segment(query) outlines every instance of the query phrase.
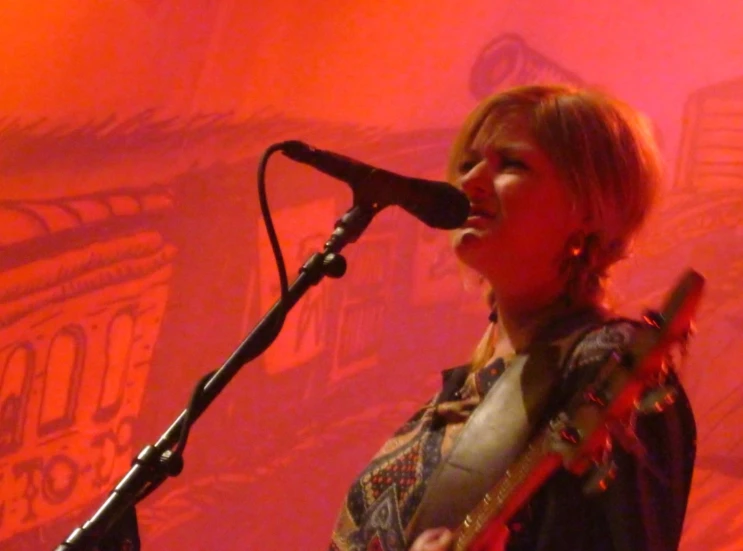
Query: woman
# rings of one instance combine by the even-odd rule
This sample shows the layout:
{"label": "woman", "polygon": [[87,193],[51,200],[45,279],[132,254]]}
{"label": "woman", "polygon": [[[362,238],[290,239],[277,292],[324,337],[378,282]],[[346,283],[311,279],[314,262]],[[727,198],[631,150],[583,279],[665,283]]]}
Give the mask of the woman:
{"label": "woman", "polygon": [[[627,254],[632,241],[650,211],[660,180],[658,154],[645,120],[629,107],[598,92],[558,86],[524,86],[494,95],[483,102],[466,121],[451,151],[448,176],[470,199],[472,213],[464,225],[453,232],[453,247],[460,261],[480,275],[490,291],[491,320],[469,366],[446,371],[442,390],[395,434],[353,484],[334,530],[331,549],[442,550],[449,548],[451,534],[473,503],[499,478],[532,433],[556,412],[611,354],[628,343],[637,325],[615,317],[605,304],[605,285],[610,268]],[[695,430],[690,406],[679,386],[679,400],[662,414],[638,417],[635,429],[643,446],[613,446],[612,455],[620,470],[607,491],[596,495],[583,491],[584,480],[563,470],[552,477],[511,521],[506,549],[537,551],[671,551],[678,546],[693,467]],[[466,423],[477,416],[491,421]]]}

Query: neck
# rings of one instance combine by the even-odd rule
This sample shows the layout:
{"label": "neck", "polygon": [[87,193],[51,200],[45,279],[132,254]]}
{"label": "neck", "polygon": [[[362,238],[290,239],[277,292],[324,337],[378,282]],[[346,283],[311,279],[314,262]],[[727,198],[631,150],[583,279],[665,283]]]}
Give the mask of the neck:
{"label": "neck", "polygon": [[556,322],[575,313],[593,309],[598,311],[603,310],[598,303],[570,304],[565,301],[562,294],[554,294],[544,299],[527,302],[520,300],[508,300],[496,297],[496,306],[498,314],[499,334],[496,349],[497,354],[511,352],[522,353],[539,337],[539,334]]}

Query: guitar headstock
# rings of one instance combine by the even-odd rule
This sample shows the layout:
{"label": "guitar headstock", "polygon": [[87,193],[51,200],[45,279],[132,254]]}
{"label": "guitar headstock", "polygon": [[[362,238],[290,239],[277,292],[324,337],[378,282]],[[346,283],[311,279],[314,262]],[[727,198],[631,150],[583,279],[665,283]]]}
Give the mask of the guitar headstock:
{"label": "guitar headstock", "polygon": [[[577,474],[583,474],[590,466],[611,473],[607,466],[609,434],[616,436],[621,445],[630,448],[641,445],[627,428],[630,424],[630,419],[639,411],[661,410],[665,405],[672,403],[675,397],[674,389],[663,384],[667,360],[674,346],[685,347],[693,328],[693,321],[700,302],[705,280],[698,272],[689,269],[682,276],[667,297],[660,311],[648,311],[626,347],[615,353],[600,367],[597,377],[588,388],[581,389],[568,404],[567,408],[550,423],[548,445],[562,456],[564,467]],[[599,487],[605,484],[603,477]]]}
{"label": "guitar headstock", "polygon": [[687,270],[667,297],[661,311],[646,311],[643,317],[643,325],[625,351],[623,360],[629,367],[653,369],[653,360],[662,359],[669,351],[671,347],[677,344],[684,345],[693,331],[694,325],[694,318],[702,296],[705,280],[699,273],[693,270]]}

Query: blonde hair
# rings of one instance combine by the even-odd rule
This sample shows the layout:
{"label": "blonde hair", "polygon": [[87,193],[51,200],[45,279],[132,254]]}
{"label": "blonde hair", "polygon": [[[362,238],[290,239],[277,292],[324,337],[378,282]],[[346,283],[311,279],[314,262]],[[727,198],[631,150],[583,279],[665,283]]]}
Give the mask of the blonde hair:
{"label": "blonde hair", "polygon": [[[662,179],[660,156],[649,122],[643,115],[626,104],[599,91],[560,85],[531,85],[513,88],[493,95],[481,102],[465,121],[451,149],[447,174],[450,182],[457,184],[462,162],[470,152],[492,145],[511,123],[526,124],[533,138],[555,167],[567,187],[576,207],[585,218],[592,245],[589,274],[579,285],[593,287],[592,292],[603,292],[609,269],[628,254],[632,241],[652,210]],[[481,343],[478,348],[491,348]],[[476,358],[482,355],[482,351],[475,354]]]}

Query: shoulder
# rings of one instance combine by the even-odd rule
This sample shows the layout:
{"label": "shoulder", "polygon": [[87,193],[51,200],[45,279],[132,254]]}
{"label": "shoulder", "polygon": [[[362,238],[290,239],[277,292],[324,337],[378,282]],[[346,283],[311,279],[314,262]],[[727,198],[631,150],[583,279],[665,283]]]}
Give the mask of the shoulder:
{"label": "shoulder", "polygon": [[[563,363],[563,376],[562,389],[566,396],[571,396],[576,389],[580,389],[593,382],[612,354],[622,354],[630,347],[635,336],[646,324],[640,321],[624,318],[614,318],[589,329],[578,339]],[[654,419],[657,421],[647,421],[648,425],[658,421],[664,425],[671,421],[680,424],[686,436],[695,435],[696,429],[691,404],[676,371],[673,358],[669,355],[665,361],[664,373],[658,384],[672,394],[672,404],[663,410],[663,415],[649,415],[638,413],[641,418]],[[653,386],[648,392],[655,390]]]}
{"label": "shoulder", "polygon": [[567,355],[564,366],[566,374],[606,361],[612,353],[623,351],[629,345],[640,326],[640,322],[624,318],[614,318],[587,329],[577,340]]}

